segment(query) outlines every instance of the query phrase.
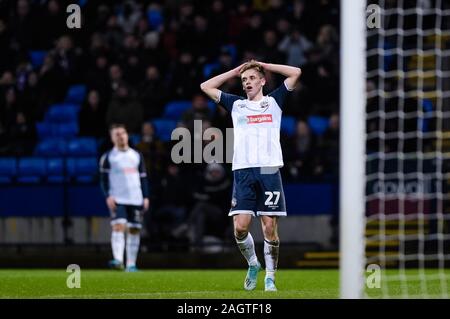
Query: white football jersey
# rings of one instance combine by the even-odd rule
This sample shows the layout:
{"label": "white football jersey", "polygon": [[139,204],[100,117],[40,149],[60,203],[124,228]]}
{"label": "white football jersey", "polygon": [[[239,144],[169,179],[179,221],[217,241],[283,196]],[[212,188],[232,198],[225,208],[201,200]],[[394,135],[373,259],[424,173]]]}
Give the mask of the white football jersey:
{"label": "white football jersey", "polygon": [[142,155],[138,152],[131,148],[129,148],[125,151],[121,151],[116,148],[114,148],[103,155],[100,161],[100,172],[108,175],[108,184],[105,191],[109,193],[105,196],[114,196],[116,204],[129,205],[134,205],[139,206],[143,204],[143,191],[140,179],[146,177],[145,167]]}
{"label": "white football jersey", "polygon": [[280,141],[280,129],[282,113],[282,108],[286,95],[290,91],[284,82],[281,86],[258,101],[251,101],[239,96],[226,93],[219,91],[218,103],[222,105],[231,113],[234,129],[234,148],[232,170],[254,167],[281,167],[284,165]]}

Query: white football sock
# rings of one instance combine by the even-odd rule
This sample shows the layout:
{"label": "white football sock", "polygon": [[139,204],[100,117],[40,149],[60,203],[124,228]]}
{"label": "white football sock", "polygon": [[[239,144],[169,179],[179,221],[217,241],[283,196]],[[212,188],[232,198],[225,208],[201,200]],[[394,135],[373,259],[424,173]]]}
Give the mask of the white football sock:
{"label": "white football sock", "polygon": [[120,231],[112,231],[111,238],[111,242],[113,257],[114,259],[119,261],[119,262],[123,263],[124,257],[125,239],[124,232]]}
{"label": "white football sock", "polygon": [[126,250],[127,256],[127,263],[126,261],[127,266],[134,266],[136,265],[136,261],[139,249],[140,241],[140,234],[134,234],[128,233],[127,236]]}
{"label": "white football sock", "polygon": [[266,278],[270,278],[274,279],[275,277],[275,273],[277,269],[278,260],[279,252],[279,241],[268,241],[266,238],[264,241],[264,253],[266,268]]}
{"label": "white football sock", "polygon": [[251,234],[249,232],[246,237],[242,239],[235,238],[238,246],[242,254],[245,258],[247,261],[249,266],[255,266],[258,264],[257,257],[255,252],[254,241]]}

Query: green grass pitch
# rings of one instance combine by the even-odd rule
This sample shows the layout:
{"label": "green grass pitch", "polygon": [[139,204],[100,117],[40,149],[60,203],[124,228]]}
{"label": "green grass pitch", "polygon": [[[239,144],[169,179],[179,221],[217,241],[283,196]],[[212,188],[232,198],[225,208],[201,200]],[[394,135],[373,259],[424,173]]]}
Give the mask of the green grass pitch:
{"label": "green grass pitch", "polygon": [[21,270],[0,270],[0,298],[134,298],[155,298],[172,299],[201,298],[215,299],[280,298],[284,299],[301,298],[338,298],[338,270],[280,270],[277,274],[277,282],[278,292],[264,292],[264,272],[259,272],[257,289],[250,292],[243,290],[243,283],[246,273],[246,269],[238,270],[142,270],[136,273],[126,273],[122,271],[104,270],[81,270],[81,287],[69,289],[66,284],[69,274],[64,270]]}
{"label": "green grass pitch", "polygon": [[[66,282],[70,274],[63,269],[43,270],[34,270],[18,269],[16,270],[0,270],[0,298],[44,298],[48,299],[57,298],[87,298],[92,299],[99,298],[108,299],[112,298],[153,299],[173,299],[268,299],[272,298],[285,299],[324,299],[339,298],[339,270],[279,270],[277,274],[277,292],[264,292],[264,271],[259,274],[257,287],[254,291],[248,292],[243,289],[243,281],[246,273],[246,269],[238,270],[142,270],[136,273],[126,273],[122,271],[104,270],[81,270],[81,288],[67,288]],[[442,281],[436,280],[430,280],[426,287],[429,297],[442,297]],[[421,295],[423,287],[419,281],[408,282],[408,295]],[[392,296],[400,296],[402,291],[399,282],[390,282],[388,292]],[[367,294],[371,297],[378,298],[384,289],[367,289]],[[447,282],[447,290],[450,285],[450,270],[446,270]],[[416,275],[418,271],[408,270],[408,275]],[[427,274],[435,275],[437,271],[427,271]]]}

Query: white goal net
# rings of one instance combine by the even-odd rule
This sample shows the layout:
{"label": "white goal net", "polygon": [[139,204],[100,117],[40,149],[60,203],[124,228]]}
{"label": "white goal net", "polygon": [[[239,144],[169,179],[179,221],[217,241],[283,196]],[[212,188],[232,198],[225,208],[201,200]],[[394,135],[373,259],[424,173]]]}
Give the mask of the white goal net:
{"label": "white goal net", "polygon": [[[379,266],[381,277],[378,285],[365,285],[365,298],[448,298],[450,291],[450,45],[450,2],[446,0],[368,0],[367,5],[376,4],[380,10],[380,28],[367,28],[366,56],[367,70],[366,80],[367,90],[366,121],[365,240],[365,263]],[[370,281],[369,276],[373,273],[366,273],[366,279]]]}

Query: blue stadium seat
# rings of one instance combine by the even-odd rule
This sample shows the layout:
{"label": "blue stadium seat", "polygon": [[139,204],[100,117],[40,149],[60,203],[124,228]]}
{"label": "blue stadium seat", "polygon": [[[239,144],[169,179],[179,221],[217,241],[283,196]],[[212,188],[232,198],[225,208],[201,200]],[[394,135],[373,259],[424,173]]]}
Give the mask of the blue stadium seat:
{"label": "blue stadium seat", "polygon": [[65,98],[65,102],[67,103],[82,104],[85,99],[87,91],[87,89],[85,85],[73,85],[69,87],[67,94]]}
{"label": "blue stadium seat", "polygon": [[283,116],[281,120],[280,131],[284,134],[289,135],[287,136],[292,136],[295,134],[296,126],[296,119],[292,116]]}
{"label": "blue stadium seat", "polygon": [[155,128],[155,133],[158,138],[163,141],[166,142],[171,140],[171,134],[173,130],[177,127],[177,121],[158,118],[160,119],[154,119],[152,122]]}
{"label": "blue stadium seat", "polygon": [[78,113],[80,109],[80,105],[74,104],[57,104],[51,106],[47,112],[45,116],[45,122],[57,123],[78,122]]}
{"label": "blue stadium seat", "polygon": [[46,160],[47,168],[47,181],[50,183],[60,183],[64,182],[64,160],[61,158],[50,158]]}
{"label": "blue stadium seat", "polygon": [[66,138],[70,138],[74,137],[78,134],[79,130],[78,123],[76,122],[70,122],[68,123],[55,125],[56,131],[54,134],[58,137]]}
{"label": "blue stadium seat", "polygon": [[168,103],[165,107],[164,113],[163,116],[165,119],[178,120],[179,120],[184,112],[192,107],[192,102],[190,101],[185,100],[182,100],[178,101],[173,101]]}
{"label": "blue stadium seat", "polygon": [[220,65],[220,64],[216,62],[214,63],[205,64],[203,68],[203,74],[204,78],[209,78],[214,71],[221,66]]}
{"label": "blue stadium seat", "polygon": [[18,170],[17,181],[20,183],[28,183],[35,184],[40,183],[43,178],[46,174],[46,161],[41,158],[35,158],[29,157],[31,158],[20,158],[18,165]]}
{"label": "blue stadium seat", "polygon": [[164,22],[164,18],[161,12],[162,11],[156,10],[151,9],[147,11],[147,20],[149,25],[152,30],[159,30],[159,28]]}
{"label": "blue stadium seat", "polygon": [[70,156],[75,156],[73,157],[80,156],[96,156],[97,154],[97,142],[95,138],[84,137],[82,138],[75,138],[69,141],[67,145],[67,154]]}
{"label": "blue stadium seat", "polygon": [[47,51],[37,50],[33,50],[35,51],[29,51],[29,55],[30,61],[32,66],[35,70],[40,68],[43,64],[46,56],[47,55]]}
{"label": "blue stadium seat", "polygon": [[36,128],[39,139],[45,139],[54,136],[53,125],[53,124],[45,122],[37,122],[36,124]]}
{"label": "blue stadium seat", "polygon": [[217,104],[210,100],[209,100],[207,104],[208,104],[208,108],[210,109],[212,115],[214,115],[216,111],[217,105]]}
{"label": "blue stadium seat", "polygon": [[141,139],[141,135],[137,134],[130,134],[129,136],[129,140],[131,145],[135,146],[140,143]]}
{"label": "blue stadium seat", "polygon": [[66,143],[64,139],[60,138],[48,138],[40,141],[37,145],[34,154],[37,156],[53,157],[54,156],[62,156],[66,154]]}
{"label": "blue stadium seat", "polygon": [[235,45],[233,44],[229,44],[222,47],[222,50],[224,50],[228,51],[232,58],[233,62],[234,63],[237,59],[237,49]]}
{"label": "blue stadium seat", "polygon": [[322,135],[327,129],[329,124],[329,120],[327,117],[315,116],[312,116],[308,117],[308,124],[310,127],[313,133],[317,135]]}
{"label": "blue stadium seat", "polygon": [[16,159],[14,158],[0,158],[0,184],[7,184],[13,182],[13,180],[17,173],[17,166]]}
{"label": "blue stadium seat", "polygon": [[67,168],[68,176],[74,180],[79,183],[91,183],[95,181],[97,176],[98,168],[98,162],[96,157],[88,157],[84,158],[68,158],[66,164],[67,162]]}

